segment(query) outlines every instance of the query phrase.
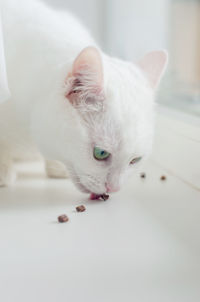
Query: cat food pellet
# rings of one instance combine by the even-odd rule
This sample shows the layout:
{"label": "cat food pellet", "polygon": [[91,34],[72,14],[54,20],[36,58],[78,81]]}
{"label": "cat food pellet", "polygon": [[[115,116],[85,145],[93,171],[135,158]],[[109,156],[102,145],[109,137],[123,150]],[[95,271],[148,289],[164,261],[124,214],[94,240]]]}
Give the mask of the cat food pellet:
{"label": "cat food pellet", "polygon": [[146,178],[146,174],[145,173],[141,173],[140,176],[142,178]]}
{"label": "cat food pellet", "polygon": [[109,195],[107,194],[102,194],[101,196],[100,194],[100,199],[103,199],[105,202],[108,198],[109,200]]}
{"label": "cat food pellet", "polygon": [[166,181],[166,176],[162,175],[160,178],[160,180],[164,181],[165,179]]}
{"label": "cat food pellet", "polygon": [[58,216],[58,221],[61,223],[67,222],[69,219],[67,216],[68,215],[63,214],[63,215]]}
{"label": "cat food pellet", "polygon": [[76,209],[77,212],[84,212],[86,209],[84,205],[79,205],[81,206],[77,206]]}

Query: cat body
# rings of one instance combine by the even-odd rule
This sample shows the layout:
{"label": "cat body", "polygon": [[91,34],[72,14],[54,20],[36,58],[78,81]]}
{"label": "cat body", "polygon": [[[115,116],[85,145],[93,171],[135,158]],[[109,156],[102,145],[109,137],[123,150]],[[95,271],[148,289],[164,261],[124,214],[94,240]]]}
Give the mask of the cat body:
{"label": "cat body", "polygon": [[[135,170],[136,163],[133,159],[147,158],[151,150],[153,134],[154,106],[154,91],[166,65],[166,53],[162,51],[150,53],[143,58],[137,65],[107,56],[98,47],[86,29],[70,13],[53,10],[41,2],[32,0],[0,0],[0,7],[3,31],[8,83],[11,95],[9,100],[0,105],[0,185],[8,185],[14,181],[13,159],[17,157],[24,159],[27,155],[39,151],[47,161],[47,170],[59,177],[57,167],[62,163],[62,175],[66,175],[63,169],[66,168],[74,183],[84,192],[98,194],[117,191],[129,173]],[[95,153],[100,150],[107,153],[107,158],[95,158]]]}

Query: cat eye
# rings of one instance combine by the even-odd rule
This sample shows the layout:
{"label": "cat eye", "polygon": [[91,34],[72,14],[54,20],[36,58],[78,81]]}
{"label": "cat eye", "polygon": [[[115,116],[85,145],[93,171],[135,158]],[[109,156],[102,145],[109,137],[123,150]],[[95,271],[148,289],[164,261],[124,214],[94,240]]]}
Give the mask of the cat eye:
{"label": "cat eye", "polygon": [[136,164],[138,162],[143,158],[141,157],[137,157],[135,158],[130,161],[130,165]]}
{"label": "cat eye", "polygon": [[97,147],[94,147],[93,154],[95,159],[100,160],[106,160],[110,155],[110,153],[105,150],[102,149]]}

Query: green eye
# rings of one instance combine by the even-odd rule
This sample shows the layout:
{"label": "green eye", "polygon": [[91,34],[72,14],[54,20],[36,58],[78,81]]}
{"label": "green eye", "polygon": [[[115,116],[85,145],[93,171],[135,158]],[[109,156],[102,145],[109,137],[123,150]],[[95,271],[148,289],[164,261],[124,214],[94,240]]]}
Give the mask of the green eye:
{"label": "green eye", "polygon": [[132,165],[138,162],[143,158],[141,157],[136,157],[138,158],[133,158],[135,159],[131,160],[130,165]]}
{"label": "green eye", "polygon": [[94,154],[94,158],[98,160],[103,160],[107,159],[110,155],[110,153],[105,150],[101,149],[97,147],[94,147],[93,154]]}

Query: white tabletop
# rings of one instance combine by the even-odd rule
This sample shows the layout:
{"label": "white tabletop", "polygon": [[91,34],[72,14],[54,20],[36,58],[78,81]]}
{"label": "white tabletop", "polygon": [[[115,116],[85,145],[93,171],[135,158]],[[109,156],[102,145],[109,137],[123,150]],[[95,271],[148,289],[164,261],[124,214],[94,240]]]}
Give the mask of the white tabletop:
{"label": "white tabletop", "polygon": [[[144,168],[147,175],[146,179],[142,179],[137,175],[133,177],[120,193],[116,193],[107,201],[87,201],[87,197],[76,190],[69,180],[62,180],[46,179],[39,165],[28,165],[20,166],[20,176],[14,188],[0,188],[0,301],[7,302],[44,302],[64,301],[77,302],[81,301],[94,302],[134,302],[166,302],[200,302],[200,241],[199,237],[200,227],[199,219],[200,207],[200,193],[186,185],[171,175],[167,175],[167,181],[161,182],[159,178],[161,174],[166,173],[150,163]],[[58,224],[57,216],[64,213],[69,216],[70,221],[64,224]],[[79,204],[84,204],[87,212],[77,213],[74,207]],[[30,172],[33,167],[34,173]]]}

